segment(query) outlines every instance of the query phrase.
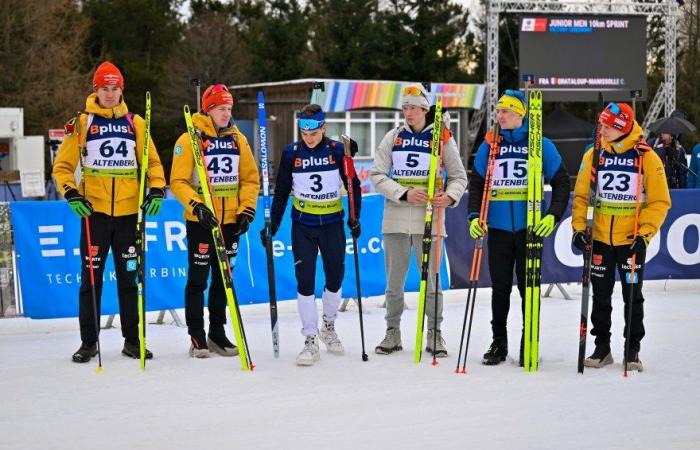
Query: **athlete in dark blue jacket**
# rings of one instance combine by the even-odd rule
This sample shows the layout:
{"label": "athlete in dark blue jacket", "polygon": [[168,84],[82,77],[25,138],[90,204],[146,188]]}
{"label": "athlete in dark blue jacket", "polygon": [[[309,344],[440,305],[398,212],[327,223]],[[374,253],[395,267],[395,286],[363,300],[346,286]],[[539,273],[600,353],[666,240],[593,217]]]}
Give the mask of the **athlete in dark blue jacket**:
{"label": "athlete in dark blue jacket", "polygon": [[[528,154],[527,98],[521,91],[507,90],[497,103],[496,114],[500,129],[499,136],[500,150],[494,162],[492,184],[487,226],[490,236],[488,240],[489,270],[492,282],[492,323],[493,342],[484,356],[483,363],[487,365],[495,365],[505,360],[508,353],[507,323],[512,287],[512,272],[515,264],[518,289],[523,300],[522,307],[524,312],[526,243]],[[546,213],[535,231],[538,236],[547,237],[565,212],[569,200],[570,180],[562,160],[554,144],[547,138],[542,139],[543,176],[552,185],[552,199],[548,209],[542,208]],[[469,184],[469,209],[470,235],[475,239],[485,234],[487,230],[481,227],[478,220],[487,169],[490,133],[477,151]],[[522,365],[523,340],[521,335],[520,354],[520,364]]]}
{"label": "athlete in dark blue jacket", "polygon": [[[261,230],[263,245],[276,233],[282,220],[290,194],[294,196],[292,211],[292,247],[297,285],[298,308],[302,324],[302,333],[306,338],[305,347],[297,358],[297,365],[311,365],[320,359],[317,334],[331,353],[342,354],[344,349],[335,331],[334,324],[341,298],[341,287],[343,279],[346,241],[343,221],[344,213],[341,198],[342,188],[354,190],[355,209],[359,218],[361,203],[360,180],[355,175],[350,188],[342,163],[344,152],[343,144],[325,137],[325,116],[320,106],[313,104],[304,107],[300,113],[299,123],[302,140],[286,146],[283,150],[276,179],[274,196],[271,211],[271,236],[265,235],[265,229]],[[323,324],[319,334],[317,312],[314,295],[316,262],[319,250],[322,258],[326,284],[322,297],[323,303]],[[360,225],[358,221],[347,220],[353,237],[360,237]]]}

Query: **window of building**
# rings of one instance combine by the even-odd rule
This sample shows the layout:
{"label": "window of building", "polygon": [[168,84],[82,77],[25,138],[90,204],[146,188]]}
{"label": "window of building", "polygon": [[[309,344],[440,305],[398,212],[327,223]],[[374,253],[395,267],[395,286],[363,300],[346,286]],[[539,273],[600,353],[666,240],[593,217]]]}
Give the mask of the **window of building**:
{"label": "window of building", "polygon": [[[326,113],[327,128],[326,135],[332,139],[339,140],[342,134],[346,134],[358,142],[358,153],[355,157],[370,159],[374,157],[375,150],[386,134],[403,123],[403,118],[400,111],[376,110],[372,111],[362,110],[357,110],[340,113]],[[460,134],[459,124],[460,112],[452,110],[450,114],[450,128],[457,142],[458,148],[460,144],[459,138]],[[294,137],[295,141],[299,139],[299,129],[295,126]]]}

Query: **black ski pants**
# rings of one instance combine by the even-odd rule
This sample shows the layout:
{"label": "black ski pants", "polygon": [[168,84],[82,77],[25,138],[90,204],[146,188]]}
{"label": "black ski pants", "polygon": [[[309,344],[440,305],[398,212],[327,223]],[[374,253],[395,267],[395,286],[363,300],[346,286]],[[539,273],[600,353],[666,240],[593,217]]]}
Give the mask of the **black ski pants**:
{"label": "black ski pants", "polygon": [[[208,296],[208,306],[210,327],[226,325],[226,311],[227,301],[223,282],[216,254],[211,230],[203,228],[197,221],[186,221],[186,232],[188,243],[188,277],[185,289],[185,315],[189,335],[196,335],[204,331],[204,318],[203,314],[204,302],[204,293],[211,271],[211,283]],[[237,255],[239,237],[234,235],[234,224],[222,224],[223,239],[226,246],[226,253],[230,260]]]}
{"label": "black ski pants", "polygon": [[644,300],[642,292],[643,276],[645,263],[646,249],[639,251],[636,258],[635,271],[635,278],[638,282],[633,284],[629,283],[632,253],[628,245],[618,246],[610,246],[598,241],[594,241],[591,271],[591,281],[593,292],[593,303],[591,315],[592,328],[591,333],[595,338],[595,346],[610,347],[612,304],[611,299],[615,283],[615,270],[619,273],[624,304],[625,328],[623,335],[627,340],[627,319],[629,311],[631,290],[629,286],[634,286],[634,300],[632,306],[630,352],[634,353],[639,351],[641,341],[645,334],[643,323],[643,304]]}
{"label": "black ski pants", "polygon": [[79,319],[81,339],[84,344],[91,345],[97,341],[96,318],[92,295],[89,254],[91,255],[94,275],[97,312],[101,310],[101,299],[104,269],[108,253],[111,246],[116,275],[122,336],[129,342],[138,343],[138,310],[136,277],[137,273],[136,232],[137,215],[131,215],[114,217],[96,212],[88,216],[92,249],[88,252],[85,220],[81,219],[80,253],[82,262],[81,283],[79,291]]}
{"label": "black ski pants", "polygon": [[492,283],[492,332],[494,339],[507,340],[507,321],[510,305],[510,298],[513,282],[513,268],[515,267],[517,282],[517,287],[521,297],[521,310],[524,316],[525,282],[526,247],[526,233],[524,229],[516,232],[512,232],[490,228],[488,232],[488,247],[489,271]]}
{"label": "black ski pants", "polygon": [[344,275],[344,268],[346,241],[343,222],[339,221],[331,224],[316,226],[308,226],[292,221],[292,244],[298,293],[305,296],[313,295],[315,290],[316,263],[319,250],[321,255],[325,277],[325,290],[335,293],[341,288]]}

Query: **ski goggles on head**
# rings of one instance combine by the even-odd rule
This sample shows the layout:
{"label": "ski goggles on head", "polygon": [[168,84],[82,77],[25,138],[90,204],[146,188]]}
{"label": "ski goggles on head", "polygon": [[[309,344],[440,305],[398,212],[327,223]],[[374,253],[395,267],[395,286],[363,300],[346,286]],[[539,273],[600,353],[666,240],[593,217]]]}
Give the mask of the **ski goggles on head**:
{"label": "ski goggles on head", "polygon": [[417,106],[424,109],[428,110],[430,107],[429,99],[426,93],[420,86],[414,85],[405,86],[402,90],[402,94],[401,103],[402,107],[408,105]]}
{"label": "ski goggles on head", "polygon": [[299,128],[303,131],[313,131],[322,128],[325,123],[325,115],[323,111],[321,111],[311,116],[305,116],[299,117]]}
{"label": "ski goggles on head", "polygon": [[612,103],[610,103],[607,107],[610,111],[611,112],[616,115],[620,114],[621,110],[618,104],[614,102]]}
{"label": "ski goggles on head", "polygon": [[424,95],[420,88],[416,86],[408,86],[403,88],[402,95],[405,95],[420,96]]}

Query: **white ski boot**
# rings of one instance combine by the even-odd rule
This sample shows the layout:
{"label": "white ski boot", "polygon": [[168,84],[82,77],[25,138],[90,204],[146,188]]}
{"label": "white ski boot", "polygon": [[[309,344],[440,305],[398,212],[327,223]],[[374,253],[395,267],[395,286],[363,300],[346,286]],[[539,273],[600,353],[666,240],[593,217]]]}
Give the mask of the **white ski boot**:
{"label": "white ski boot", "polygon": [[323,323],[322,327],[320,331],[320,340],[324,343],[326,347],[328,352],[333,354],[340,355],[344,355],[344,348],[335,330],[334,321],[328,321],[324,315]]}
{"label": "white ski boot", "polygon": [[296,364],[300,366],[311,366],[316,362],[320,360],[320,353],[318,341],[316,336],[307,336],[305,342],[304,348],[296,358]]}

